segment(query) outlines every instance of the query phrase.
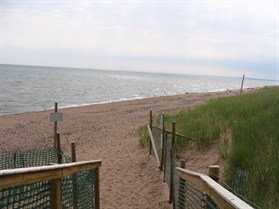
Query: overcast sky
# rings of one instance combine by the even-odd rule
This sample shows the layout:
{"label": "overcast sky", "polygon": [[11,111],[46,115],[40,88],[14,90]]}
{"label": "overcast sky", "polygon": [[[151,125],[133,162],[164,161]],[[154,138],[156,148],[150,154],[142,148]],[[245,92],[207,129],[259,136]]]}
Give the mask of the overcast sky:
{"label": "overcast sky", "polygon": [[278,0],[256,1],[203,0],[191,1],[184,0],[176,1],[149,0],[129,1],[74,1],[40,0],[26,1],[1,0],[1,63],[8,64],[19,64],[87,68],[174,73],[216,75],[241,77],[244,73],[247,77],[278,79]]}

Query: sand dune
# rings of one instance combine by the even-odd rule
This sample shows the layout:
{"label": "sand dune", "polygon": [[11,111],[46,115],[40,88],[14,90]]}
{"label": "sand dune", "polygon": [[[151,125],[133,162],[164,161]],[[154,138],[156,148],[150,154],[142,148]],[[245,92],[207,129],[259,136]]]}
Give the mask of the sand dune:
{"label": "sand dune", "polygon": [[[61,134],[61,141],[63,149],[69,154],[71,141],[75,141],[77,145],[77,160],[103,159],[103,163],[100,171],[101,181],[101,208],[108,209],[122,209],[126,208],[145,209],[164,209],[173,208],[168,203],[168,188],[166,183],[163,183],[163,175],[157,167],[154,157],[148,155],[148,150],[140,148],[138,145],[139,138],[136,133],[137,128],[142,125],[148,123],[150,109],[157,115],[163,113],[176,111],[186,107],[192,107],[206,102],[214,98],[226,96],[235,95],[235,92],[225,91],[221,92],[194,94],[189,94],[151,98],[146,99],[87,106],[74,108],[60,109],[59,112],[63,112],[64,116],[64,120],[58,124],[58,130]],[[53,145],[53,123],[49,121],[49,115],[50,111],[37,112],[2,116],[0,118],[1,127],[0,128],[0,151],[19,148],[24,150],[29,149],[42,149]]]}

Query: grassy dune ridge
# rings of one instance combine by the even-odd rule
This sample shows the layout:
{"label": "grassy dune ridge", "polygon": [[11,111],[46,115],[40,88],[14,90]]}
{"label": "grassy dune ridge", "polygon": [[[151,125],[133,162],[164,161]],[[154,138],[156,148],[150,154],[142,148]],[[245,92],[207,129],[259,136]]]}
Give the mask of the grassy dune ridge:
{"label": "grassy dune ridge", "polygon": [[[166,127],[170,127],[171,121],[176,121],[177,125],[177,131],[182,134],[197,139],[199,146],[206,147],[224,136],[226,132],[230,132],[231,139],[227,138],[223,139],[227,145],[228,149],[222,149],[220,153],[223,157],[226,163],[225,174],[225,182],[236,191],[261,207],[266,208],[277,208],[279,204],[279,86],[275,87],[263,88],[251,94],[246,94],[230,97],[216,99],[211,101],[207,104],[195,108],[183,110],[175,114],[171,114],[165,115],[166,121]],[[183,147],[187,146],[187,142],[181,142],[177,145],[179,149],[183,149]]]}

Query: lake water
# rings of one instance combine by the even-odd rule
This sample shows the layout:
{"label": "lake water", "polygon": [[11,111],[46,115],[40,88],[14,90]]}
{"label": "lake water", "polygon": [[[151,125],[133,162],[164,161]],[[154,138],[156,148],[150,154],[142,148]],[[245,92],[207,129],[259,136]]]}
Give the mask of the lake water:
{"label": "lake water", "polygon": [[[99,103],[151,97],[156,96],[170,95],[197,92],[207,92],[240,89],[242,78],[215,77],[207,76],[177,75],[146,73],[109,71],[88,69],[66,68],[31,66],[9,65],[0,65],[1,69],[0,73],[0,115],[42,110],[53,108],[54,102],[58,102],[60,107],[68,107]],[[276,85],[276,81],[249,79],[245,79],[244,88],[261,87],[263,86]]]}

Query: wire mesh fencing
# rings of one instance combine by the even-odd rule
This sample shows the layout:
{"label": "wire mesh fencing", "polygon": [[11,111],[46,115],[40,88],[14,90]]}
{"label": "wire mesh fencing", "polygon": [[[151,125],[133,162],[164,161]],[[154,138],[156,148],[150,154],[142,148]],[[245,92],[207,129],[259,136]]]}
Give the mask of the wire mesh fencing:
{"label": "wire mesh fencing", "polygon": [[[93,169],[81,172],[68,176],[61,177],[61,208],[95,208],[95,194],[96,190],[95,186],[96,174],[95,176],[96,169]],[[0,208],[7,209],[13,208],[18,209],[25,208],[23,209],[40,208],[42,209],[46,208],[50,208],[50,190],[51,186],[49,181],[43,181],[25,185],[6,188],[0,188]],[[0,170],[9,169],[42,166],[58,163],[58,154],[62,154],[62,162],[67,163],[71,162],[71,158],[64,155],[62,151],[60,151],[56,148],[51,148],[44,150],[30,150],[25,152],[18,150],[0,153]]]}
{"label": "wire mesh fencing", "polygon": [[[8,209],[12,208],[15,209],[44,208],[50,208],[51,205],[50,200],[50,181],[43,181],[41,182],[19,186],[2,189],[0,189],[0,203],[1,209]],[[66,209],[70,208],[74,209],[75,208],[85,209],[90,208],[95,208],[95,180],[94,169],[82,172],[69,176],[63,177],[61,183],[61,207]]]}
{"label": "wire mesh fencing", "polygon": [[62,198],[61,202],[62,208],[85,208],[83,209],[90,208],[95,208],[95,199],[94,201],[95,193],[95,189],[94,185],[95,179],[95,172],[94,170],[90,170],[85,172],[75,174],[71,176],[63,177],[62,182]]}
{"label": "wire mesh fencing", "polygon": [[21,186],[11,187],[10,188],[0,189],[0,204],[1,208],[5,209],[16,208],[14,209],[24,208],[28,209],[35,208],[43,208],[41,209],[49,208],[50,204],[49,194],[49,182],[47,181]]}
{"label": "wire mesh fencing", "polygon": [[40,166],[49,165],[58,163],[58,155],[62,155],[62,163],[67,163],[71,162],[71,158],[63,154],[64,153],[60,150],[52,147],[53,148],[49,148],[42,150],[31,150],[25,151],[17,150],[2,152],[0,154],[0,170],[9,169]]}
{"label": "wire mesh fencing", "polygon": [[[188,143],[188,138],[183,136],[176,133],[172,133],[169,131],[165,131],[162,129],[160,124],[152,124],[152,133],[155,143],[156,148],[159,154],[163,150],[163,163],[164,181],[166,181],[171,191],[172,198],[170,197],[174,209],[181,209],[188,208],[192,209],[199,208],[218,209],[217,205],[205,194],[198,187],[192,183],[180,177],[177,173],[175,168],[180,166],[180,159],[177,159],[178,153],[178,148],[184,143]],[[175,140],[175,144],[173,143]],[[164,150],[161,149],[164,148]]]}

